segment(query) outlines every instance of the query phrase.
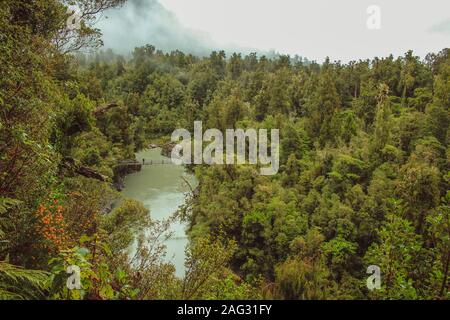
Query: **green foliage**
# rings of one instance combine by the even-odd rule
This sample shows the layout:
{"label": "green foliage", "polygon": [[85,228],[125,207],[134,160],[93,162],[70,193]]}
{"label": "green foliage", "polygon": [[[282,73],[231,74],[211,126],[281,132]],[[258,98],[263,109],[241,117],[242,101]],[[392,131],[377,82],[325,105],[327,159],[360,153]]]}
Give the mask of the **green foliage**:
{"label": "green foliage", "polygon": [[327,288],[329,284],[329,271],[324,262],[320,247],[324,239],[322,235],[316,230],[312,229],[305,237],[301,237],[291,244],[291,249],[294,255],[275,267],[275,281],[276,287],[275,292],[285,299],[315,300],[320,299],[326,299],[328,295]]}
{"label": "green foliage", "polygon": [[450,201],[450,192],[447,192],[446,196],[442,199],[442,203],[427,219],[429,231],[431,235],[431,240],[434,246],[434,262],[431,282],[429,296],[431,298],[448,299],[450,294],[450,281],[449,276],[450,268],[449,270],[450,262],[450,209],[449,205]]}
{"label": "green foliage", "polygon": [[0,300],[19,300],[40,299],[44,298],[49,285],[49,274],[46,272],[38,270],[29,270],[12,265],[4,261],[0,261]]}
{"label": "green foliage", "polygon": [[[245,287],[235,285],[231,283],[229,278],[220,280],[223,276],[226,267],[236,248],[234,242],[230,242],[223,244],[220,239],[212,239],[207,237],[197,239],[191,243],[186,253],[186,259],[185,263],[186,273],[182,284],[181,299],[199,299],[207,297],[212,298],[218,298],[223,295],[238,295],[244,293]],[[218,292],[217,289],[224,286],[228,287],[228,292]]]}
{"label": "green foliage", "polygon": [[[242,92],[242,103],[248,103],[246,119],[235,123],[245,127],[279,128],[281,132],[281,174],[270,179],[253,176],[251,169],[230,167],[222,168],[199,167],[196,171],[200,183],[199,192],[193,203],[190,234],[194,239],[205,234],[215,235],[221,228],[228,239],[237,241],[238,248],[231,261],[231,267],[244,274],[247,281],[262,276],[273,285],[263,293],[269,297],[279,297],[292,299],[331,298],[421,299],[445,296],[448,274],[445,242],[431,242],[430,219],[435,219],[439,201],[449,186],[443,173],[448,171],[447,133],[448,108],[443,107],[448,101],[445,92],[448,57],[445,49],[439,57],[440,69],[431,70],[409,52],[398,60],[392,57],[342,65],[327,61],[322,65],[303,66],[295,69],[276,60],[257,59],[258,68],[232,74],[233,81],[227,80],[219,83],[204,114],[209,126],[223,128],[234,125],[222,121],[233,107],[222,103]],[[365,272],[368,262],[390,268],[388,289],[369,293],[365,287]],[[381,251],[392,243],[405,251],[406,259],[399,257],[390,261]],[[320,227],[319,245],[307,247],[305,237]],[[397,208],[388,200],[393,197],[403,200],[402,206]],[[432,72],[441,74],[432,83]],[[235,55],[229,63],[236,64],[238,60]],[[290,79],[293,85],[286,84],[285,79]]]}
{"label": "green foliage", "polygon": [[402,217],[402,210],[395,201],[394,204],[394,211],[386,216],[386,224],[378,231],[379,241],[371,246],[366,254],[365,259],[369,265],[378,265],[383,271],[383,284],[381,290],[371,292],[372,298],[385,299],[418,299],[418,294],[417,290],[414,286],[414,280],[420,280],[416,263],[423,262],[423,252],[421,236],[416,234],[413,227],[410,222]]}
{"label": "green foliage", "polygon": [[108,242],[114,252],[119,252],[123,250],[127,250],[133,242],[137,234],[141,233],[145,228],[150,226],[150,219],[149,212],[140,202],[130,199],[126,199],[116,208],[103,219],[102,220],[102,228],[110,235]]}

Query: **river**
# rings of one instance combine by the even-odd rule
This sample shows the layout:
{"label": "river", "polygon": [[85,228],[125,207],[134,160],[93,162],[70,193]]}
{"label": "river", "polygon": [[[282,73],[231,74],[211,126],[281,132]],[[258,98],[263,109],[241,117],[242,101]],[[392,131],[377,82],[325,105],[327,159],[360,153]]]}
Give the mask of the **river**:
{"label": "river", "polygon": [[[183,180],[183,176],[194,188],[197,182],[194,176],[186,172],[185,167],[169,164],[157,165],[143,166],[141,171],[128,175],[125,179],[125,187],[122,192],[124,197],[135,199],[142,202],[146,208],[150,210],[151,219],[162,220],[168,218],[176,211],[180,205],[184,204],[186,193],[190,189]],[[184,266],[185,252],[185,248],[188,242],[185,231],[186,225],[180,222],[176,222],[171,225],[172,237],[165,242],[167,249],[167,260],[174,264],[176,268],[176,275],[183,278],[185,270]],[[153,161],[157,162],[163,160],[167,161],[168,159],[160,154],[161,149],[144,150],[136,154],[136,158],[141,164],[143,157],[147,163]]]}

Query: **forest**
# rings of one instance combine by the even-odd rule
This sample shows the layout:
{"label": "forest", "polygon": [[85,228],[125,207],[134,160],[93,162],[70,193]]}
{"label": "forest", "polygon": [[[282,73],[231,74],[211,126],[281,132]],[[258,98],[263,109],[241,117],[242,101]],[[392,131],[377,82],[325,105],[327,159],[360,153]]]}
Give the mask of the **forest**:
{"label": "forest", "polygon": [[[137,48],[127,57],[102,48],[101,32],[94,25],[99,13],[122,4],[124,0],[32,1],[2,0],[0,12],[0,299],[81,299],[104,300],[217,299],[357,300],[362,299],[450,299],[450,51],[447,47],[421,58],[410,51],[399,57],[390,56],[344,63],[328,58],[322,64],[299,57],[231,54],[216,50],[204,58],[179,51],[163,52],[150,44]],[[280,130],[280,169],[275,176],[260,176],[258,167],[247,165],[191,165],[187,167],[200,182],[176,216],[188,224],[189,245],[186,249],[185,277],[176,277],[174,266],[164,259],[165,249],[161,241],[168,224],[152,220],[152,214],[138,201],[121,196],[120,183],[126,173],[118,163],[135,159],[135,153],[153,143],[166,144],[175,128],[193,129],[194,121],[202,121],[204,129],[259,128]],[[83,9],[80,29],[67,28],[67,5],[75,2]],[[68,265],[80,266],[82,289],[72,290],[66,286]],[[367,289],[367,267],[377,265],[382,273],[381,289]],[[128,254],[128,248],[136,240],[138,248],[132,260]]]}

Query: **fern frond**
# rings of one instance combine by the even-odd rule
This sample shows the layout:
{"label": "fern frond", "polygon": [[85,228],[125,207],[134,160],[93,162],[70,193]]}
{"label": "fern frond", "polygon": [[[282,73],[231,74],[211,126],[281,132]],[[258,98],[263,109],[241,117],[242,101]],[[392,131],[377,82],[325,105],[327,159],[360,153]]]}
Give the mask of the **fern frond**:
{"label": "fern frond", "polygon": [[11,299],[15,300],[30,299],[40,299],[44,297],[44,293],[49,285],[49,274],[45,271],[25,269],[2,261],[0,261],[0,299]]}
{"label": "fern frond", "polygon": [[0,197],[0,215],[4,214],[5,213],[10,209],[14,207],[19,205],[22,202],[20,201],[15,199]]}
{"label": "fern frond", "polygon": [[6,230],[8,230],[12,228],[13,224],[10,217],[8,217],[7,212],[15,207],[16,207],[21,204],[21,201],[15,199],[0,197],[0,249],[9,241],[5,240],[4,240],[6,232]]}

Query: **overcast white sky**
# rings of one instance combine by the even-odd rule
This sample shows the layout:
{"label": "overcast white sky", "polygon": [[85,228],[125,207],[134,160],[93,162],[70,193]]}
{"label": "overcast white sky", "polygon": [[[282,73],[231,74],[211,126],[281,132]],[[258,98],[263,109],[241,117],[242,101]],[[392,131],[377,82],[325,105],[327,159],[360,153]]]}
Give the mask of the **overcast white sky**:
{"label": "overcast white sky", "polygon": [[[320,61],[328,55],[334,60],[348,61],[354,59],[384,56],[389,54],[400,55],[412,48],[418,55],[422,56],[431,51],[437,51],[450,46],[450,0],[315,0],[160,0],[160,3],[177,17],[181,24],[188,28],[207,32],[215,42],[221,45],[233,45],[264,50],[274,49],[281,53],[296,54]],[[381,7],[381,30],[369,30],[366,25],[367,17],[366,8],[373,4]]]}

